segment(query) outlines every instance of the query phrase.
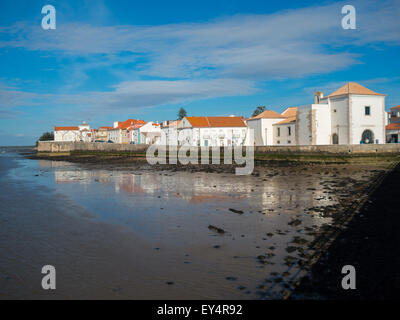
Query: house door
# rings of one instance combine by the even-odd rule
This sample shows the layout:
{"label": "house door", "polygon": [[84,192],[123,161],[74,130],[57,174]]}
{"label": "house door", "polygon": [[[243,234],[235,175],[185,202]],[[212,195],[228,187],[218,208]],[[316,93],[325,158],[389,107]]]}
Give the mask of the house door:
{"label": "house door", "polygon": [[208,147],[208,140],[204,140],[204,146]]}
{"label": "house door", "polygon": [[367,129],[368,130],[365,130],[362,134],[362,136],[361,141],[366,144],[373,144],[374,142],[374,135],[372,131]]}
{"label": "house door", "polygon": [[332,144],[337,144],[339,143],[339,139],[338,134],[334,133],[332,136]]}

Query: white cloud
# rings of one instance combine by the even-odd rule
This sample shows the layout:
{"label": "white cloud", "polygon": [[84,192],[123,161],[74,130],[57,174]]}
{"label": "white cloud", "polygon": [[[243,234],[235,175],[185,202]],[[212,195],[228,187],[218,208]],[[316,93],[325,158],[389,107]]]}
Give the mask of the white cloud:
{"label": "white cloud", "polygon": [[[91,79],[85,76],[86,69],[135,62],[134,67],[117,70],[125,74],[110,92],[92,92],[76,95],[47,95],[39,97],[61,103],[110,107],[140,107],[182,102],[188,100],[227,96],[250,94],[255,91],[257,81],[292,78],[341,70],[360,62],[360,56],[351,52],[351,47],[362,46],[384,42],[394,44],[400,43],[400,26],[400,7],[397,0],[388,0],[377,3],[370,1],[353,1],[357,11],[357,30],[342,30],[341,25],[341,8],[345,2],[279,12],[272,14],[240,15],[199,23],[189,23],[149,26],[118,25],[114,26],[97,26],[81,23],[58,23],[56,31],[49,32],[30,24],[18,23],[13,26],[0,28],[3,35],[0,47],[20,47],[30,50],[46,52],[68,58],[85,57],[87,62],[72,63],[71,67],[66,68],[72,84]],[[19,96],[14,92],[8,92],[0,101],[0,105],[6,101],[13,105],[21,105],[25,100],[34,99],[33,94],[23,93]],[[151,76],[165,80],[143,81],[143,76]],[[129,52],[134,54],[121,57],[122,52]]]}
{"label": "white cloud", "polygon": [[182,80],[172,81],[158,80],[148,81],[135,81],[123,82],[115,86],[112,91],[106,92],[89,92],[81,94],[38,94],[26,92],[14,91],[0,92],[0,108],[6,108],[18,106],[31,105],[58,105],[67,106],[69,105],[85,107],[85,110],[90,110],[103,113],[111,113],[117,110],[136,109],[161,105],[179,103],[195,100],[199,100],[226,96],[251,95],[257,90],[254,83],[250,81],[231,79],[215,79],[213,80]]}

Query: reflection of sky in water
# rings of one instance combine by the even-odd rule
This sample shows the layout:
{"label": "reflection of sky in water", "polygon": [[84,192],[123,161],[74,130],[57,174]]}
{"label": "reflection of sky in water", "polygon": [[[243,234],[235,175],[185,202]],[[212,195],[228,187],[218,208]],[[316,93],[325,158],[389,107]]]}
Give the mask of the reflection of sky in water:
{"label": "reflection of sky in water", "polygon": [[[14,179],[24,180],[28,184],[40,186],[43,192],[53,192],[61,198],[67,197],[91,212],[96,219],[106,222],[127,227],[153,247],[169,247],[171,256],[180,252],[197,252],[197,257],[209,274],[213,270],[226,269],[255,286],[261,279],[265,279],[270,272],[282,272],[287,269],[283,260],[288,254],[285,250],[296,235],[311,240],[303,231],[305,227],[319,225],[331,221],[317,215],[303,214],[304,210],[317,205],[335,203],[335,198],[331,201],[320,185],[321,176],[285,175],[271,176],[261,174],[260,177],[224,174],[176,172],[163,171],[159,172],[147,171],[89,170],[66,162],[18,160],[21,167],[9,171],[9,176]],[[266,254],[266,248],[274,246],[274,256],[268,260],[274,264],[263,266],[258,265],[256,258],[259,254]],[[219,236],[208,229],[209,224],[225,229],[227,233],[223,236]],[[298,217],[303,221],[300,226],[289,226],[289,222]],[[220,255],[215,256],[215,245],[220,246]],[[233,213],[230,209],[243,210],[243,214]],[[268,238],[267,233],[274,233],[273,238]],[[171,261],[171,267],[178,267]],[[196,259],[196,254],[192,253],[193,259]],[[233,259],[234,255],[242,259]],[[204,272],[197,269],[192,272]]]}
{"label": "reflection of sky in water", "polygon": [[[244,232],[263,232],[272,228],[288,230],[287,222],[305,209],[322,203],[331,204],[327,196],[320,191],[318,179],[281,176],[269,178],[265,181],[251,176],[237,176],[229,174],[195,173],[163,171],[159,172],[145,171],[136,172],[101,170],[96,169],[88,170],[71,163],[42,160],[36,161],[19,160],[24,169],[12,170],[10,174],[25,179],[30,176],[30,182],[51,188],[57,192],[72,199],[89,210],[97,217],[106,221],[127,225],[144,237],[152,238],[159,237],[174,224],[185,226],[205,225],[204,219],[216,219],[216,222],[232,228],[239,228]],[[304,223],[319,225],[330,221],[317,216],[304,216]],[[228,208],[245,211],[244,215],[233,214]],[[171,240],[174,235],[164,235]],[[190,221],[186,220],[190,215]],[[312,191],[306,189],[317,189]]]}

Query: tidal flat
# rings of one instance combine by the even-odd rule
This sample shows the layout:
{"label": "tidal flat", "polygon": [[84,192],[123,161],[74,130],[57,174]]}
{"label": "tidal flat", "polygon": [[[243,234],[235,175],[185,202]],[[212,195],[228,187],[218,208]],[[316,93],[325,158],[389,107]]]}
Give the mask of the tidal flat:
{"label": "tidal flat", "polygon": [[[341,223],[343,216],[355,214],[354,209],[366,199],[371,188],[382,175],[388,171],[390,162],[380,161],[365,163],[315,163],[279,164],[258,166],[252,175],[240,176],[227,172],[185,171],[139,166],[128,163],[74,163],[63,161],[28,159],[16,151],[5,149],[0,158],[0,298],[40,299],[280,299],[285,295],[282,291],[292,286],[296,276],[316,251],[315,240],[331,228],[346,228]],[[57,270],[57,290],[47,292],[41,288],[41,267],[52,264]]]}

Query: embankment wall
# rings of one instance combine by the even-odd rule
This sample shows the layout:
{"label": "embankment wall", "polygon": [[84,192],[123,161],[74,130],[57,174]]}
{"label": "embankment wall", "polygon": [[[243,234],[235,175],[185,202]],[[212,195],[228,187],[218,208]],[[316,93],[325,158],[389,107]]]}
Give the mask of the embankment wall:
{"label": "embankment wall", "polygon": [[[359,145],[323,145],[301,146],[261,146],[255,147],[255,154],[310,154],[365,154],[393,154],[400,153],[400,144],[361,144]],[[44,141],[39,141],[38,148],[38,152],[51,153],[79,151],[116,152],[130,152],[134,153],[146,152],[148,145],[137,145],[129,144],[107,143],[79,142],[66,142]]]}

